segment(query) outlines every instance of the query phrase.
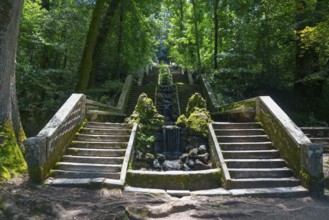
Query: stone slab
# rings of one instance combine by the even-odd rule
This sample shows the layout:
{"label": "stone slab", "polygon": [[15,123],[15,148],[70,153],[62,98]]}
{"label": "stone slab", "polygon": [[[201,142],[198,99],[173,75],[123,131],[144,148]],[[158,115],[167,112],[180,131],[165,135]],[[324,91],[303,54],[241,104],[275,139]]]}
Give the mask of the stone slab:
{"label": "stone slab", "polygon": [[268,188],[260,188],[240,189],[233,189],[228,191],[234,196],[245,196],[266,197],[299,197],[308,196],[309,194],[308,190],[305,188],[301,186],[298,186],[294,187],[288,187]]}
{"label": "stone slab", "polygon": [[217,188],[215,189],[204,190],[192,191],[191,194],[193,196],[230,196],[232,195],[231,192],[223,188]]}
{"label": "stone slab", "polygon": [[177,197],[189,196],[191,195],[191,191],[187,190],[169,190],[165,191],[168,192],[166,193],[172,196],[179,196]]}
{"label": "stone slab", "polygon": [[125,192],[128,192],[143,193],[160,194],[164,194],[167,192],[164,190],[160,189],[144,188],[136,187],[126,186],[124,189]]}
{"label": "stone slab", "polygon": [[54,179],[50,178],[45,181],[45,184],[49,185],[58,186],[65,186],[82,187],[86,187],[90,186],[92,179],[88,178],[76,179],[68,179],[64,178]]}

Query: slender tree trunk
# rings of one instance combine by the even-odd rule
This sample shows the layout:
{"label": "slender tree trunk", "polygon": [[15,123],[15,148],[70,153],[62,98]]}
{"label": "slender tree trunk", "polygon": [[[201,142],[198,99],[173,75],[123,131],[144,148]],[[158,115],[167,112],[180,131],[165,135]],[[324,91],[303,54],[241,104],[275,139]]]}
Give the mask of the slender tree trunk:
{"label": "slender tree trunk", "polygon": [[23,0],[1,0],[0,3],[0,125],[5,132],[14,132],[17,141],[20,145],[25,137],[21,123],[16,96],[16,89],[15,70],[17,45],[19,25],[23,4]]}
{"label": "slender tree trunk", "polygon": [[218,55],[218,31],[219,26],[218,11],[219,0],[215,0],[214,3],[214,69],[218,69],[217,55]]}
{"label": "slender tree trunk", "polygon": [[184,22],[183,24],[184,20],[184,0],[180,0],[179,4],[180,18],[180,34],[182,37],[183,33],[184,27]]}
{"label": "slender tree trunk", "polygon": [[119,79],[121,74],[122,60],[123,41],[123,37],[124,19],[124,0],[121,0],[120,8],[119,21],[118,39],[117,52],[118,61],[117,62],[116,74],[115,74],[117,79]]}
{"label": "slender tree trunk", "polygon": [[95,6],[90,24],[84,49],[78,74],[78,81],[76,89],[77,92],[85,92],[88,86],[92,64],[92,59],[95,47],[101,19],[102,14],[102,10],[104,6],[105,0],[97,0]]}
{"label": "slender tree trunk", "polygon": [[100,30],[97,39],[92,59],[92,68],[90,78],[89,87],[93,87],[95,85],[96,77],[96,70],[100,63],[100,58],[101,52],[106,42],[107,37],[110,31],[110,26],[114,15],[118,7],[120,0],[111,0],[108,10],[106,14],[102,20]]}
{"label": "slender tree trunk", "polygon": [[196,46],[197,60],[198,66],[198,70],[202,69],[201,68],[201,63],[200,48],[199,41],[198,24],[197,7],[197,0],[191,0],[193,6],[194,14],[194,22],[195,34]]}

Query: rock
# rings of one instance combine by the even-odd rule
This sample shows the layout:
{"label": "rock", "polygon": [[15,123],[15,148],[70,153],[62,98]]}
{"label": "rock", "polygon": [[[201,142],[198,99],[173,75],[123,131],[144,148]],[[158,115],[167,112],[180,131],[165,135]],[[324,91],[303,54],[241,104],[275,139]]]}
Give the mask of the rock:
{"label": "rock", "polygon": [[155,159],[154,155],[150,153],[146,153],[144,158],[147,163],[152,164],[153,164],[154,159]]}
{"label": "rock", "polygon": [[153,168],[157,170],[161,170],[161,166],[159,161],[160,160],[156,159],[153,161]]}
{"label": "rock", "polygon": [[135,154],[135,158],[138,160],[142,160],[143,158],[143,153],[140,151],[136,151]]}
{"label": "rock", "polygon": [[197,158],[198,153],[198,149],[197,148],[193,148],[195,149],[190,150],[188,155],[190,159],[191,158]]}
{"label": "rock", "polygon": [[203,153],[205,154],[198,155],[197,159],[198,157],[198,161],[199,159],[202,163],[207,164],[208,164],[210,158],[209,153]]}
{"label": "rock", "polygon": [[204,170],[212,168],[210,167],[212,166],[203,163],[199,160],[198,159],[195,161],[195,165],[194,169],[197,170]]}
{"label": "rock", "polygon": [[166,171],[177,170],[181,170],[182,165],[181,165],[179,161],[172,161],[166,160],[162,165],[163,170]]}
{"label": "rock", "polygon": [[181,163],[185,164],[187,162],[188,158],[188,154],[186,153],[184,154],[182,154],[179,159],[180,159]]}
{"label": "rock", "polygon": [[207,150],[205,145],[200,145],[198,149],[198,153],[200,154],[204,154],[208,151]]}
{"label": "rock", "polygon": [[190,159],[187,164],[189,167],[189,168],[193,169],[195,166],[196,165],[194,160]]}
{"label": "rock", "polygon": [[183,170],[186,171],[190,171],[190,167],[186,164],[183,164],[182,167]]}
{"label": "rock", "polygon": [[186,152],[190,152],[194,147],[191,145],[187,145],[186,149],[185,147],[186,151]]}
{"label": "rock", "polygon": [[156,154],[156,158],[161,165],[166,159],[166,157],[162,154]]}

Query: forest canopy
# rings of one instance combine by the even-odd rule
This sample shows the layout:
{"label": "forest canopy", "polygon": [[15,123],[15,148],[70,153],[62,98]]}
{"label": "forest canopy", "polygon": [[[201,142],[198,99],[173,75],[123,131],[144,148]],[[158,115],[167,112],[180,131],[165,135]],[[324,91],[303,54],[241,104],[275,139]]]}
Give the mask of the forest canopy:
{"label": "forest canopy", "polygon": [[[195,75],[206,74],[216,92],[217,97],[221,104],[261,95],[271,95],[298,125],[329,125],[329,13],[329,5],[326,0],[288,0],[284,1],[262,0],[243,0],[239,1],[217,0],[120,0],[25,0],[20,28],[17,59],[17,95],[25,129],[28,134],[35,134],[73,91],[82,91],[95,100],[115,104],[125,78],[129,74],[136,76],[140,70],[159,61],[174,63]],[[81,71],[86,69],[83,65],[87,65],[87,79],[84,83],[84,88],[80,87]]]}

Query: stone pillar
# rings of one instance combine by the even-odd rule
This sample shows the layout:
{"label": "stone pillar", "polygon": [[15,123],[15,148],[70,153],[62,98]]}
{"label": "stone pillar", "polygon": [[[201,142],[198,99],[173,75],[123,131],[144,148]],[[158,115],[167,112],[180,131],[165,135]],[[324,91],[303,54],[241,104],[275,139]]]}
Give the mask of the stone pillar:
{"label": "stone pillar", "polygon": [[307,144],[302,146],[301,149],[301,173],[302,181],[303,185],[306,185],[310,191],[311,194],[319,195],[323,195],[324,193],[324,189],[323,166],[323,147],[321,144],[317,144],[311,143],[312,144]]}

